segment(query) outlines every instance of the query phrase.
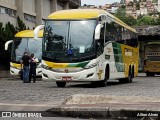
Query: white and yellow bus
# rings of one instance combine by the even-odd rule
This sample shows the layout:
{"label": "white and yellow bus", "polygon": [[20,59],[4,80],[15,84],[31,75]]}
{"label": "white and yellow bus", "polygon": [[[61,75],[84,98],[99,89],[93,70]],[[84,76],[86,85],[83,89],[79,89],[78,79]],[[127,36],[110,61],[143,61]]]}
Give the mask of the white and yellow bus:
{"label": "white and yellow bus", "polygon": [[39,63],[37,65],[36,74],[37,76],[41,76],[42,72],[41,67],[41,63],[42,55],[41,57],[42,51],[42,41],[43,31],[39,32],[39,35],[40,39],[36,41],[34,39],[34,31],[32,30],[24,30],[19,32],[15,35],[14,40],[10,40],[5,43],[5,50],[8,50],[8,47],[11,42],[12,44],[11,51],[11,55],[10,70],[10,74],[13,75],[20,75],[21,65],[21,60],[24,52],[26,51],[30,53],[34,53],[35,57],[39,59]]}
{"label": "white and yellow bus", "polygon": [[154,76],[156,74],[160,74],[160,42],[150,42],[146,43],[144,50],[144,72],[145,72],[147,76]]}
{"label": "white and yellow bus", "polygon": [[66,82],[76,82],[74,81],[82,82],[86,82],[97,83],[102,86],[106,86],[109,79],[117,79],[121,82],[132,82],[133,77],[138,74],[138,67],[139,51],[138,46],[137,35],[136,30],[130,27],[121,21],[117,18],[107,12],[103,10],[91,9],[76,9],[72,10],[64,10],[55,12],[49,16],[44,25],[40,25],[34,30],[35,38],[36,39],[38,38],[37,34],[40,29],[44,28],[44,32],[42,46],[42,78],[46,80],[55,80],[58,87],[65,87]]}

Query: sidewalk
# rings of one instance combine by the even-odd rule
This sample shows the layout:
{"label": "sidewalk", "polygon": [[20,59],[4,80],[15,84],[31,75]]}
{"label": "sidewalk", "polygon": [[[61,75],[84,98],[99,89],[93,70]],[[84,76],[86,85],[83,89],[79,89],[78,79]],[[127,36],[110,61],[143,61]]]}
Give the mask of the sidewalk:
{"label": "sidewalk", "polygon": [[10,72],[11,71],[7,70],[5,71],[0,71],[0,78],[7,78],[11,77]]}
{"label": "sidewalk", "polygon": [[53,113],[53,114],[71,117],[88,118],[103,118],[126,119],[126,120],[131,119],[141,119],[143,118],[145,120],[145,118],[148,119],[159,120],[160,118],[160,97],[150,97],[122,96],[113,96],[95,95],[91,95],[77,94],[79,95],[74,95],[66,99],[62,104],[62,105],[54,107],[54,108],[47,110],[48,111]]}
{"label": "sidewalk", "polygon": [[6,80],[4,79],[11,80],[17,80],[17,77],[19,80],[19,76],[14,75],[16,76],[10,74],[10,71],[8,70],[3,70],[5,71],[0,71],[0,81],[1,79]]}

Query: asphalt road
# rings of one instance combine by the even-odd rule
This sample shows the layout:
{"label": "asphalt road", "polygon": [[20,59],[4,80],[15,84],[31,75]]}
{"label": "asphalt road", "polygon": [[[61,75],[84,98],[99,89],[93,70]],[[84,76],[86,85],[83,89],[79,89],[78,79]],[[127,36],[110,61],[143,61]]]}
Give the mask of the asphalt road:
{"label": "asphalt road", "polygon": [[146,77],[145,74],[139,74],[139,76],[135,78],[134,77],[133,83],[120,83],[116,80],[108,81],[108,86],[106,87],[92,87],[90,83],[89,82],[83,83],[76,82],[74,83],[67,83],[66,87],[64,88],[59,88],[57,87],[55,82],[51,81],[52,82],[46,82],[42,81],[40,77],[36,83],[24,83],[18,78],[1,78],[0,81],[0,111],[44,111],[62,103],[65,99],[66,98],[72,95],[77,94],[84,94],[99,95],[103,95],[124,96],[143,96],[156,97],[160,97],[160,78],[159,76],[153,77]]}

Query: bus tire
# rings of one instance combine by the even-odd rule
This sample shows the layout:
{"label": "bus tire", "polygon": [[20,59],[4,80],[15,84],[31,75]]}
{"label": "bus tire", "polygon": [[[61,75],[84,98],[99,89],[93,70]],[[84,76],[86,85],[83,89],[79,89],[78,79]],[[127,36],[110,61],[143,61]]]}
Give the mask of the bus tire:
{"label": "bus tire", "polygon": [[66,83],[67,82],[56,82],[58,88],[59,87],[65,87]]}
{"label": "bus tire", "polygon": [[128,77],[127,78],[123,78],[119,79],[119,83],[131,83],[133,80],[133,72],[132,74],[133,70],[132,72],[131,67],[130,65],[129,70]]}
{"label": "bus tire", "polygon": [[125,83],[126,82],[125,78],[120,78],[119,81],[119,83]]}
{"label": "bus tire", "polygon": [[146,72],[146,76],[150,76],[150,73],[148,72]]}
{"label": "bus tire", "polygon": [[129,74],[126,80],[127,80],[127,83],[131,83],[133,80],[133,76],[132,78],[133,74],[131,69],[131,65],[129,68]]}
{"label": "bus tire", "polygon": [[107,65],[105,71],[105,75],[104,80],[100,81],[100,86],[102,87],[106,87],[107,85],[107,84],[109,77],[109,71],[110,73],[109,69],[109,65]]}
{"label": "bus tire", "polygon": [[132,66],[132,78],[136,77],[135,76],[134,71],[134,66]]}
{"label": "bus tire", "polygon": [[154,73],[150,73],[150,77],[151,75],[152,77],[156,75]]}

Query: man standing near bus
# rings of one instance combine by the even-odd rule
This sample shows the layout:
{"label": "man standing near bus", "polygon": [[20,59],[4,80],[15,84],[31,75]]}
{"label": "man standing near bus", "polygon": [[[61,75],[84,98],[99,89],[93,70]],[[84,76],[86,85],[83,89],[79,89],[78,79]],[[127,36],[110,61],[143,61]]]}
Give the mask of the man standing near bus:
{"label": "man standing near bus", "polygon": [[30,63],[30,67],[29,78],[29,84],[31,81],[32,76],[33,78],[33,83],[35,83],[36,79],[36,64],[38,61],[38,59],[34,57],[34,55],[35,54],[31,53]]}
{"label": "man standing near bus", "polygon": [[28,82],[29,72],[29,63],[30,57],[28,52],[24,52],[24,54],[22,58],[21,67],[22,69],[22,63],[23,65],[23,83],[28,83],[29,81]]}

